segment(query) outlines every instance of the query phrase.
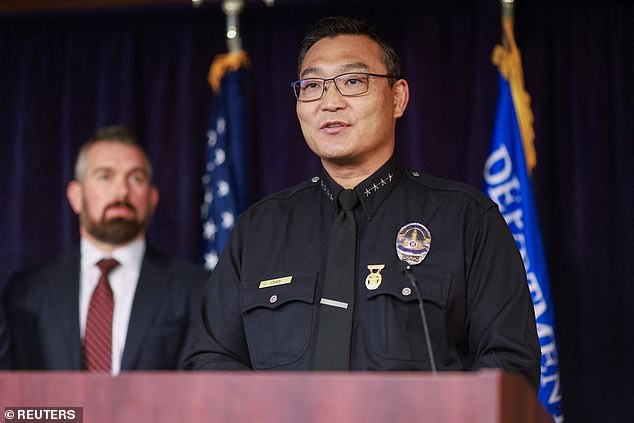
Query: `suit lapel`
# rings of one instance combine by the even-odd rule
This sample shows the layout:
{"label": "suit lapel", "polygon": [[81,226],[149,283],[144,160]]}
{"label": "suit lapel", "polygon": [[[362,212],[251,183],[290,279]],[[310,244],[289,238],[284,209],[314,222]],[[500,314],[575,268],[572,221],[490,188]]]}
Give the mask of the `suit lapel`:
{"label": "suit lapel", "polygon": [[53,323],[60,331],[64,342],[59,344],[67,347],[62,351],[52,351],[50,356],[61,359],[56,367],[63,368],[81,369],[81,346],[79,322],[79,274],[80,262],[79,249],[62,258],[58,272],[51,272],[50,276],[47,281],[49,297],[49,305],[52,309]]}
{"label": "suit lapel", "polygon": [[129,322],[124,351],[121,366],[121,370],[129,370],[138,367],[137,360],[146,336],[150,330],[162,305],[164,297],[163,292],[166,286],[167,280],[162,274],[159,262],[161,262],[154,252],[148,248],[143,261],[135,294]]}

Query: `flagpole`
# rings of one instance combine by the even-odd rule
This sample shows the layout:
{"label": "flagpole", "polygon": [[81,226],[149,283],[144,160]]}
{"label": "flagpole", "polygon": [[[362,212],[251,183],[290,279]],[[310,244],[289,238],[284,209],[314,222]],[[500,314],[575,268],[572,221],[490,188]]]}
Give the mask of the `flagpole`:
{"label": "flagpole", "polygon": [[244,0],[223,0],[222,7],[226,17],[226,41],[228,52],[215,57],[210,67],[208,78],[210,84],[214,92],[218,91],[220,87],[220,81],[228,71],[235,71],[242,67],[248,67],[250,62],[247,54],[242,48],[242,43],[240,35],[239,20],[240,14],[244,7]]}
{"label": "flagpole", "polygon": [[223,0],[222,8],[226,16],[226,34],[227,48],[230,53],[235,53],[242,50],[242,44],[239,29],[239,16],[244,7],[244,0]]}
{"label": "flagpole", "polygon": [[514,0],[500,0],[501,8],[501,14],[500,14],[502,22],[502,44],[505,49],[509,49],[510,47],[508,38],[504,29],[504,21],[507,20],[514,21]]}

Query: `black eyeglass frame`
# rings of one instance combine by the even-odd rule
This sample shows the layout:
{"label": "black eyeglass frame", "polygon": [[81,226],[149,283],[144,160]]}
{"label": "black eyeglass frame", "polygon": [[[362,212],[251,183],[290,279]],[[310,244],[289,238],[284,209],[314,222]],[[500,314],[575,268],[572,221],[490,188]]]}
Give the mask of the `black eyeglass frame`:
{"label": "black eyeglass frame", "polygon": [[[339,94],[346,97],[352,97],[362,95],[368,92],[369,88],[369,77],[382,77],[396,80],[400,79],[400,76],[388,74],[379,74],[364,72],[346,72],[331,78],[318,78],[316,77],[299,79],[290,83],[290,85],[297,100],[301,102],[310,102],[320,100],[323,96],[326,90],[326,82],[332,81]],[[353,94],[343,94],[334,80],[346,75],[365,75],[368,79],[368,83],[365,91]],[[308,80],[316,80],[323,81],[321,95],[316,98],[308,100],[301,100],[299,97],[298,88],[296,88],[302,81],[306,81]]]}

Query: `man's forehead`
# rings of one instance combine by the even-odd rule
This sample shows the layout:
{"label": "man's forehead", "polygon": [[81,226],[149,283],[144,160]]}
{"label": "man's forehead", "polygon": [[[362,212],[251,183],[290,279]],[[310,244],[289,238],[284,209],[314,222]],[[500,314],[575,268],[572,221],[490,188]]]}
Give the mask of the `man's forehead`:
{"label": "man's forehead", "polygon": [[333,70],[338,73],[342,73],[358,71],[368,71],[369,67],[366,63],[362,62],[354,62],[352,63],[344,63],[333,66],[327,67],[317,65],[308,67],[303,70],[300,76],[303,77],[313,75],[322,75],[328,72],[332,72]]}
{"label": "man's forehead", "polygon": [[[345,72],[358,70],[361,71],[366,71],[374,67],[383,65],[380,48],[378,44],[370,38],[364,35],[339,35],[341,36],[323,38],[316,42],[307,52],[302,64],[302,68],[300,72],[300,77],[310,74],[317,74],[323,72],[329,72],[338,71]],[[381,70],[379,69],[372,69],[375,71]]]}
{"label": "man's forehead", "polygon": [[133,168],[139,168],[146,169],[146,164],[143,153],[138,147],[114,141],[98,141],[87,150],[86,155],[87,168],[116,168],[120,167]]}

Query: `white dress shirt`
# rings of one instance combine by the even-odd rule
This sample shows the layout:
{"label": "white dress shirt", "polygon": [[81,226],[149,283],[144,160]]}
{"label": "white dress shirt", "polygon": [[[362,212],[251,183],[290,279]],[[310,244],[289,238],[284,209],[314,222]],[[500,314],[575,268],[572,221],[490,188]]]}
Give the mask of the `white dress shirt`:
{"label": "white dress shirt", "polygon": [[145,239],[141,238],[115,250],[110,254],[105,254],[99,250],[87,240],[82,238],[80,245],[81,258],[79,298],[80,328],[82,343],[84,339],[88,309],[93,292],[102,273],[97,266],[97,262],[104,258],[115,258],[120,264],[110,272],[108,278],[113,294],[114,303],[112,337],[112,365],[111,374],[116,375],[120,372],[122,356],[124,351],[129,321],[136,288],[146,247]]}

